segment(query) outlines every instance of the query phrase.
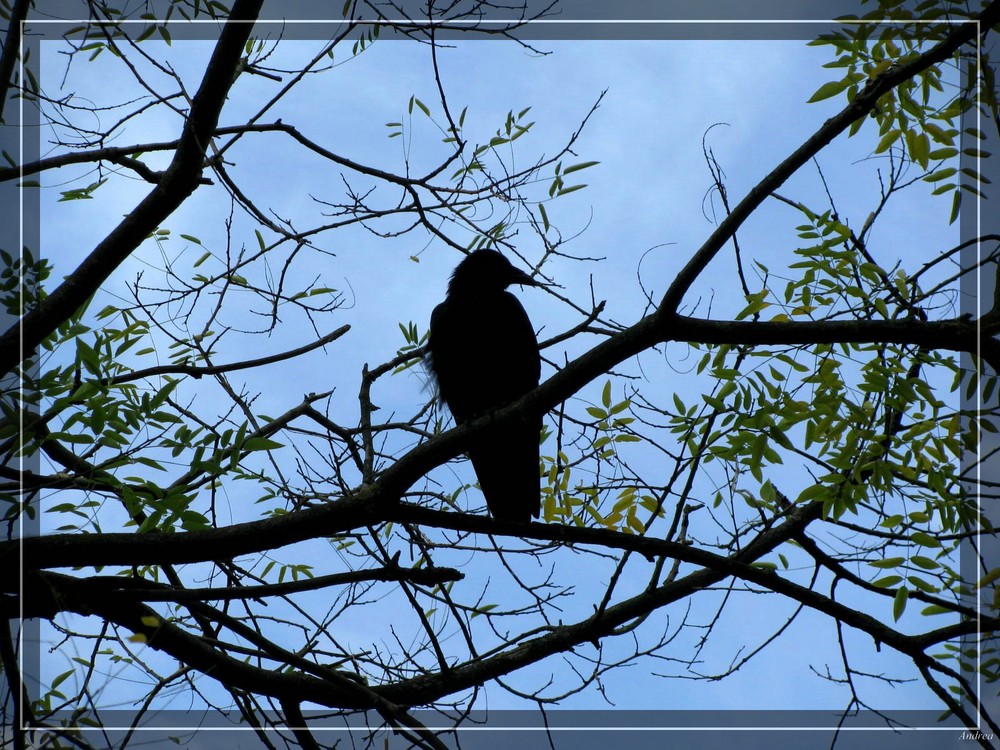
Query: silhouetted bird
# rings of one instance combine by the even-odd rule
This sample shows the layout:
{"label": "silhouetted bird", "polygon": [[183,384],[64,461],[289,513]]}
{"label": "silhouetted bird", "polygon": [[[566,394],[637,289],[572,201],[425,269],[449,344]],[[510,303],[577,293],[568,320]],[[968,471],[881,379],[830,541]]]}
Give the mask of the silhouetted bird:
{"label": "silhouetted bird", "polygon": [[[535,286],[540,285],[494,250],[480,250],[470,253],[453,271],[445,301],[437,306],[431,315],[429,345],[430,368],[437,381],[440,397],[446,402],[459,425],[492,410],[502,407],[537,387],[540,377],[540,355],[534,331],[522,305],[506,288],[512,284]],[[540,506],[539,442],[542,418],[512,419],[473,438],[467,450],[491,514],[498,519],[528,522],[531,516],[538,517]]]}

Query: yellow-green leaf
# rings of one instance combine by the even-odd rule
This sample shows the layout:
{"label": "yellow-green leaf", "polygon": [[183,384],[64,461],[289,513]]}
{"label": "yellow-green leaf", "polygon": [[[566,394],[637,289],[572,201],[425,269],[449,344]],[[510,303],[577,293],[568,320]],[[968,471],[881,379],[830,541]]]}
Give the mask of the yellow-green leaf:
{"label": "yellow-green leaf", "polygon": [[808,101],[808,104],[830,98],[844,91],[851,83],[848,79],[837,81],[832,81],[822,85],[812,96]]}
{"label": "yellow-green leaf", "polygon": [[898,129],[892,129],[881,138],[874,151],[876,154],[884,152],[890,148],[900,137],[902,135],[902,131]]}
{"label": "yellow-green leaf", "polygon": [[894,598],[893,607],[893,613],[894,621],[898,621],[905,610],[908,599],[908,589],[902,586],[897,592]]}

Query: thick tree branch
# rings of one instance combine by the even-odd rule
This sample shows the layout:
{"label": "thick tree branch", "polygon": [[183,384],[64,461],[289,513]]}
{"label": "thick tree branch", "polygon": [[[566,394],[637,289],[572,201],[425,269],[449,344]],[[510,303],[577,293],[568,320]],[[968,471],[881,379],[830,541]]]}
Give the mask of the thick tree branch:
{"label": "thick tree branch", "polygon": [[5,621],[0,626],[0,665],[2,665],[9,694],[8,698],[13,705],[13,713],[11,727],[14,738],[14,750],[23,750],[27,747],[26,738],[26,729],[35,724],[31,710],[31,701],[23,679],[14,646],[14,638],[8,617]]}
{"label": "thick tree branch", "polygon": [[308,729],[305,718],[301,711],[300,705],[298,701],[283,699],[280,704],[285,715],[285,723],[292,731],[302,750],[321,750],[320,746]]}
{"label": "thick tree branch", "polygon": [[[596,528],[579,528],[552,524],[499,522],[483,516],[434,510],[403,503],[380,509],[368,499],[359,497],[283,517],[303,519],[312,533],[302,537],[303,529],[284,527],[284,533],[299,530],[299,539],[273,538],[262,548],[247,548],[246,536],[258,543],[269,537],[265,529],[273,524],[272,519],[220,529],[176,535],[148,535],[148,539],[127,534],[104,534],[92,544],[74,544],[60,548],[54,541],[88,541],[86,537],[66,535],[24,540],[26,570],[94,564],[161,564],[165,554],[171,562],[190,562],[211,557],[188,556],[192,547],[196,553],[227,557],[272,548],[320,534],[334,534],[388,520],[475,533],[516,535],[523,538],[630,551],[652,558],[663,556],[699,566],[724,578],[732,575],[768,588],[869,632],[883,624],[770,572],[750,565],[819,517],[821,503],[796,508],[784,523],[763,533],[740,552],[728,558],[686,544]],[[974,631],[975,623],[960,623],[925,637],[899,641],[891,634],[882,633],[881,640],[903,650],[921,648]],[[7,576],[2,583],[8,594],[17,591],[17,579]],[[1000,620],[991,619],[982,628],[1000,630]],[[177,536],[188,537],[183,544],[164,544]],[[610,627],[618,627],[627,617]]]}
{"label": "thick tree branch", "polygon": [[22,24],[26,20],[31,0],[16,0],[11,11],[11,15],[0,58],[0,122],[3,122],[3,114],[8,97],[8,93],[12,80],[14,67],[19,53],[22,34]]}
{"label": "thick tree branch", "polygon": [[[165,535],[103,534],[100,538],[66,534],[23,540],[26,568],[127,564],[159,564],[203,561],[262,551],[395,518],[393,506],[425,473],[462,453],[473,435],[505,420],[521,418],[522,413],[546,412],[574,394],[588,382],[633,355],[663,340],[700,341],[718,343],[795,344],[831,342],[865,343],[887,341],[961,351],[975,351],[976,323],[962,319],[939,322],[897,321],[870,321],[783,323],[707,321],[677,316],[666,340],[659,337],[651,315],[625,331],[593,348],[526,396],[504,408],[446,432],[417,446],[382,472],[374,483],[361,487],[353,497],[281,516],[211,530]],[[0,561],[16,559],[18,542],[0,542]],[[184,483],[190,483],[191,477],[185,474]]]}
{"label": "thick tree branch", "polygon": [[716,321],[676,316],[671,323],[680,333],[670,339],[717,344],[778,345],[799,345],[833,343],[871,344],[878,343],[910,345],[932,349],[974,354],[978,352],[994,371],[1000,374],[1000,342],[995,338],[996,324],[978,325],[979,321],[964,318],[927,322],[911,320],[767,322],[763,321]]}
{"label": "thick tree branch", "polygon": [[[496,532],[497,527],[519,528],[524,537],[637,551],[652,557],[668,555],[700,566],[698,570],[611,606],[586,619],[559,627],[493,656],[461,664],[443,673],[428,674],[404,681],[363,690],[319,679],[308,673],[260,670],[225,654],[174,624],[162,620],[149,607],[117,597],[95,597],[87,594],[87,586],[74,578],[50,574],[51,605],[83,614],[96,614],[145,635],[150,645],[163,650],[187,664],[235,687],[283,699],[308,700],[324,705],[347,708],[378,708],[427,704],[452,693],[475,686],[578,645],[606,637],[626,623],[717,584],[731,576],[784,595],[866,633],[878,641],[914,658],[931,645],[982,629],[1000,628],[1000,623],[992,618],[982,623],[966,622],[921,636],[905,636],[876,619],[753,564],[785,542],[791,540],[820,515],[820,503],[794,509],[785,521],[761,533],[745,548],[726,558],[688,545],[599,529],[582,529],[558,525],[497,523],[483,517],[431,510],[408,505],[397,506],[399,520],[467,531]],[[288,653],[291,663],[301,661]]]}

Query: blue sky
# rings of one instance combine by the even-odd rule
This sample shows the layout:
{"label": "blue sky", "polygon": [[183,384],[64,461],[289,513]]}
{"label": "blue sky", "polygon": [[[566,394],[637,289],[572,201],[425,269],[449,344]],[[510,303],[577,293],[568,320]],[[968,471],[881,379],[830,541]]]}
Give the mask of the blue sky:
{"label": "blue sky", "polygon": [[[656,299],[714,226],[704,215],[710,178],[702,156],[702,137],[712,125],[708,141],[725,172],[734,203],[842,104],[840,99],[806,105],[813,91],[836,74],[820,69],[828,54],[798,41],[634,42],[587,41],[540,44],[553,54],[540,58],[509,42],[464,43],[440,53],[443,78],[456,108],[468,105],[467,131],[486,141],[508,112],[531,106],[535,129],[517,144],[516,165],[555,152],[604,89],[609,91],[575,147],[580,161],[599,160],[601,164],[578,174],[589,186],[554,203],[549,215],[566,235],[583,232],[566,250],[607,260],[599,264],[553,264],[551,271],[564,294],[586,302],[592,280],[596,299],[607,299],[606,317],[628,325],[640,317],[644,304],[636,273]],[[459,255],[420,233],[385,242],[361,231],[323,234],[316,243],[336,255],[314,257],[297,271],[303,280],[318,276],[353,303],[332,318],[332,328],[350,322],[352,333],[290,370],[247,373],[248,389],[262,393],[254,408],[273,415],[296,405],[305,393],[336,389],[329,411],[347,423],[356,418],[360,366],[386,361],[403,343],[396,322],[414,321],[423,331]],[[387,139],[386,122],[405,120],[411,94],[430,104],[436,100],[426,46],[378,42],[369,52],[323,75],[308,78],[265,121],[281,117],[310,137],[357,161],[399,170],[404,154],[404,138]],[[670,665],[645,662],[606,675],[607,695],[621,708],[843,708],[848,700],[842,689],[812,676],[809,668],[840,665],[832,622],[806,614],[770,650],[729,679],[716,683],[652,677]],[[310,197],[334,199],[340,189],[338,169],[320,168],[277,136],[252,136],[230,153],[231,173],[256,201],[302,227],[323,221]],[[146,192],[148,186],[130,178],[110,180],[91,201],[56,203],[61,183],[73,169],[42,178],[42,252],[56,264],[56,277],[68,272]],[[840,138],[819,160],[844,221],[861,226],[879,192],[868,156],[873,140]],[[888,216],[874,237],[903,256],[952,246],[958,228],[944,228],[949,202],[915,197],[905,209]],[[742,643],[757,645],[794,607],[772,596],[768,607],[752,607],[749,598],[720,621],[704,672],[723,671]],[[790,261],[798,217],[784,204],[770,203],[739,234],[747,255],[778,268]],[[230,210],[222,190],[201,188],[166,224],[173,234],[165,246],[173,257],[184,245],[180,233],[197,236],[204,246],[218,250],[226,241],[218,219]],[[111,54],[90,63],[77,60],[62,90],[92,101],[126,100],[140,93]],[[687,403],[699,400],[702,386],[690,373],[693,363],[682,344],[670,344],[664,356],[649,351],[639,358],[647,389],[677,391]],[[703,315],[712,300],[713,317],[729,317],[743,304],[733,297],[729,255],[715,263],[686,299]],[[313,331],[297,320],[272,338],[232,336],[220,349],[219,362],[256,357],[310,342]],[[428,394],[416,371],[382,381],[373,396],[383,410],[409,414]],[[517,291],[543,339],[576,324],[580,319],[541,291]],[[276,86],[264,78],[247,78],[236,85],[220,124],[241,123]],[[868,685],[874,705],[896,709],[937,707],[937,701],[919,681],[890,689]],[[190,91],[195,90],[211,45],[176,42],[166,54]],[[157,110],[138,120],[119,143],[171,140],[179,130],[179,117]],[[120,292],[140,271],[153,280],[162,256],[149,244],[114,273],[108,288]],[[857,659],[873,672],[906,673],[906,663],[850,634]],[[435,160],[433,127],[416,116],[410,156],[416,172]],[[293,68],[319,51],[320,42],[282,42],[270,65]],[[321,574],[331,553],[323,540],[276,553],[281,559],[310,561]],[[823,206],[816,170],[807,167],[780,190],[791,197],[812,196]],[[44,44],[43,81],[55,87],[65,63],[56,44]],[[579,590],[606,574],[606,567],[583,560],[573,570]],[[345,640],[369,636],[370,613],[338,623]],[[514,675],[509,682],[524,687],[557,667],[546,663]],[[255,516],[235,486],[228,498],[234,521]],[[432,475],[439,481],[471,480],[465,463],[446,466]],[[251,226],[237,215],[234,245],[256,246]],[[563,707],[607,707],[594,690],[566,701]],[[517,704],[500,690],[490,690],[490,708]],[[478,560],[467,553],[456,557],[472,580]],[[695,599],[693,614],[704,617],[715,594]],[[191,263],[203,250],[190,244],[180,257]],[[673,606],[654,615],[676,621],[682,613]],[[226,318],[234,326],[249,324],[243,310]],[[602,382],[577,396],[595,402]],[[61,654],[52,654],[51,671],[62,672]],[[568,357],[581,353],[583,342],[570,342]],[[482,499],[471,490],[466,505],[478,508]],[[93,311],[112,301],[100,294]],[[562,362],[562,349],[545,355]]]}

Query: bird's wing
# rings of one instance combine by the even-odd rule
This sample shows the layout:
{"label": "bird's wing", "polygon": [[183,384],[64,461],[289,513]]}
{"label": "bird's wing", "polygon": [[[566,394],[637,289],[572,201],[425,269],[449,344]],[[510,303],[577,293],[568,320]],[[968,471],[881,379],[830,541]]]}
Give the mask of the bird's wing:
{"label": "bird's wing", "polygon": [[470,390],[470,383],[475,381],[474,368],[467,355],[468,339],[475,334],[463,314],[461,306],[447,300],[436,306],[432,313],[428,346],[428,366],[436,381],[439,396],[449,407],[457,422],[465,421],[475,414],[475,392]]}
{"label": "bird's wing", "polygon": [[[527,315],[517,298],[506,292],[482,298],[449,298],[432,312],[429,343],[430,367],[437,380],[440,395],[448,405],[457,422],[461,423],[486,412],[504,406],[536,387],[540,377],[540,356],[534,331]],[[539,438],[542,422],[541,417],[528,420],[518,419],[493,428],[474,438],[468,451],[491,513],[498,519],[526,521],[539,513],[540,491],[539,468]]]}
{"label": "bird's wing", "polygon": [[541,360],[536,336],[528,316],[522,305],[514,295],[505,291],[502,296],[501,314],[504,320],[503,330],[499,332],[499,337],[502,338],[507,360],[517,367],[510,367],[510,390],[515,392],[514,399],[535,388],[539,384],[541,369]]}
{"label": "bird's wing", "polygon": [[[493,428],[470,446],[469,454],[491,513],[495,518],[528,522],[531,516],[538,517],[540,507],[539,440],[543,420],[539,417],[528,420],[518,419]],[[484,374],[483,384],[491,396],[488,408],[501,407],[531,391],[538,385],[540,377],[540,356],[536,336],[525,310],[514,295],[504,292],[493,308],[496,312],[495,325],[490,327],[490,351],[496,359],[494,371]]]}
{"label": "bird's wing", "polygon": [[465,301],[450,299],[438,305],[432,313],[428,348],[430,355],[429,366],[437,382],[440,396],[449,406],[457,421],[464,421],[489,410],[501,407],[536,387],[540,377],[540,357],[534,332],[524,308],[513,295],[504,292],[485,300]]}

